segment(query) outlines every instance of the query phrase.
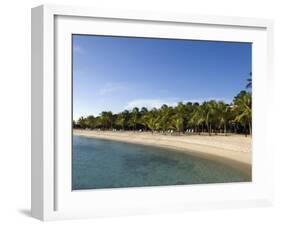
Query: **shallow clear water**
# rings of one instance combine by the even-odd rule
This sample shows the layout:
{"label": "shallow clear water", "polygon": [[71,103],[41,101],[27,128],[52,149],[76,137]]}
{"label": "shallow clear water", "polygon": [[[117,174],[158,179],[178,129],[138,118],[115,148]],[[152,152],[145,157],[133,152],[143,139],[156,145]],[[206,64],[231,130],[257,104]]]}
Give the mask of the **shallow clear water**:
{"label": "shallow clear water", "polygon": [[170,185],[191,184],[213,183],[232,182],[239,182],[250,181],[249,176],[245,175],[241,172],[224,164],[192,156],[181,152],[171,151],[168,149],[139,145],[78,136],[73,136],[72,189],[86,189],[107,188],[132,187]]}

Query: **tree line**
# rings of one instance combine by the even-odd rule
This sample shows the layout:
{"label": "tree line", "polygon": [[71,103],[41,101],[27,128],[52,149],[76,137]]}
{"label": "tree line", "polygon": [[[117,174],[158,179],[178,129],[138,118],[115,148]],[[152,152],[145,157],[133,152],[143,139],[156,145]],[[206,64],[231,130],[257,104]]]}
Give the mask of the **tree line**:
{"label": "tree line", "polygon": [[115,114],[110,111],[102,111],[99,116],[95,116],[91,115],[86,117],[80,117],[77,121],[73,121],[73,128],[88,129],[136,131],[146,131],[166,133],[184,133],[189,132],[198,134],[207,133],[210,135],[220,133],[228,134],[226,133],[248,134],[252,134],[252,100],[251,93],[246,91],[242,91],[236,96],[235,96],[230,104],[220,101],[212,100],[201,103],[195,102],[188,102],[186,103],[180,102],[174,107],[165,104],[160,107],[149,110],[145,107],[139,108],[136,107],[130,111],[128,110]]}

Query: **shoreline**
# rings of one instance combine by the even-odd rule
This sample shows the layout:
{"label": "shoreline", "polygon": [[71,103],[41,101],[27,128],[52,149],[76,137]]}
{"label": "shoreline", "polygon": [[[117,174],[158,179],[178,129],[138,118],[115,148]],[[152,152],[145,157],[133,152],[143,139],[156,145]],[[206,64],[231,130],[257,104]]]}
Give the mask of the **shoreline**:
{"label": "shoreline", "polygon": [[121,142],[166,148],[172,151],[180,151],[188,154],[229,165],[238,170],[240,170],[251,177],[251,162],[252,158],[251,145],[251,137],[246,137],[242,135],[235,135],[223,136],[215,135],[211,136],[197,135],[182,135],[174,136],[148,132],[118,131],[108,131],[86,130],[73,129],[73,135],[89,137],[101,139],[112,140]]}

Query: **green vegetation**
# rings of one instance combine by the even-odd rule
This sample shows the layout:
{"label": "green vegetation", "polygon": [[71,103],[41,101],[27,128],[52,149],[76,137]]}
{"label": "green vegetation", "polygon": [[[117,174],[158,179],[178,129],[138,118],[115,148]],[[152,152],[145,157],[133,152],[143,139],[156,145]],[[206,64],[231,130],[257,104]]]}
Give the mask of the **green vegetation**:
{"label": "green vegetation", "polygon": [[[125,110],[122,112],[114,115],[111,111],[107,112],[102,112],[98,117],[91,116],[79,118],[77,121],[73,121],[73,128],[111,130],[115,129],[118,130],[144,131],[159,132],[165,134],[170,133],[174,133],[178,134],[183,133],[195,133],[197,134],[206,133],[210,135],[220,133],[227,135],[229,133],[251,134],[252,130],[252,103],[251,92],[241,91],[238,95],[234,97],[232,103],[228,104],[221,101],[210,100],[200,104],[196,102],[195,103],[189,102],[186,103],[180,102],[174,107],[166,105],[165,104],[159,109],[154,108],[150,110],[144,107],[140,109],[135,107],[132,111]],[[251,87],[251,82],[250,77],[247,87]]]}
{"label": "green vegetation", "polygon": [[250,76],[247,80],[247,84],[246,87],[247,89],[251,89],[252,87],[252,72],[250,72],[249,75]]}

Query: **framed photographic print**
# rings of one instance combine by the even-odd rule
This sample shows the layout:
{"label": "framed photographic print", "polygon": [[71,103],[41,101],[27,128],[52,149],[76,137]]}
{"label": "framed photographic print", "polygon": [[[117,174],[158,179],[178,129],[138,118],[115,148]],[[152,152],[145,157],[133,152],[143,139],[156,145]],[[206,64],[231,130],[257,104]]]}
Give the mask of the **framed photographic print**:
{"label": "framed photographic print", "polygon": [[148,12],[126,12],[45,5],[32,9],[32,216],[43,220],[137,214],[171,211],[184,211],[190,209],[219,208],[268,205],[272,202],[272,154],[266,138],[268,113],[271,103],[266,101],[271,98],[272,74],[272,34],[273,26],[271,20],[244,18],[163,14]]}

